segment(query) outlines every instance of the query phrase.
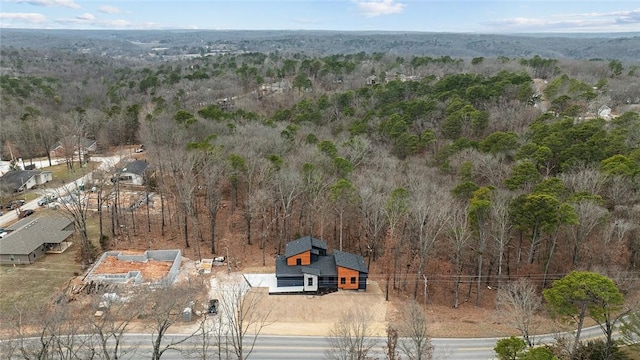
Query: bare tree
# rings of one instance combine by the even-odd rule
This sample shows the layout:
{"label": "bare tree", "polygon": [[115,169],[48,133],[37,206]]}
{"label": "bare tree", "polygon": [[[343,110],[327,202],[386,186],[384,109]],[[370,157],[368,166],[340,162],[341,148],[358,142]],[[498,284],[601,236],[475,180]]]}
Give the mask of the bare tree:
{"label": "bare tree", "polygon": [[215,236],[216,222],[218,212],[221,206],[223,181],[224,175],[224,166],[216,151],[208,151],[208,154],[204,163],[203,173],[206,190],[206,196],[205,200],[209,218],[210,246],[211,255],[216,253],[216,240]]}
{"label": "bare tree", "polygon": [[509,205],[512,199],[511,194],[505,191],[494,190],[491,209],[491,227],[490,232],[496,246],[498,265],[498,269],[497,273],[498,279],[498,287],[499,289],[502,280],[503,266],[505,250],[510,242],[510,236],[512,225],[509,210]]}
{"label": "bare tree", "polygon": [[204,316],[199,322],[198,332],[196,336],[198,342],[198,346],[194,346],[192,350],[185,350],[181,354],[189,358],[195,358],[205,360],[209,359],[228,360],[232,358],[231,350],[227,341],[228,334],[228,329],[223,322],[223,318],[217,315]]}
{"label": "bare tree", "polygon": [[98,303],[94,304],[95,309],[102,312],[100,316],[88,316],[89,330],[97,338],[100,357],[109,360],[116,360],[125,357],[132,358],[136,352],[136,347],[124,347],[124,335],[132,321],[138,317],[141,304],[129,299],[122,299],[114,293],[108,293],[104,296],[98,299]]}
{"label": "bare tree", "polygon": [[36,137],[40,145],[46,153],[47,158],[50,166],[52,166],[51,151],[54,144],[58,135],[57,128],[51,117],[41,116],[36,123]]}
{"label": "bare tree", "polygon": [[579,166],[575,171],[560,173],[558,176],[563,182],[567,188],[569,190],[573,193],[601,194],[606,181],[606,175],[601,172],[598,168],[592,165]]}
{"label": "bare tree", "polygon": [[[95,352],[91,343],[91,336],[80,335],[87,329],[82,326],[81,315],[64,296],[60,296],[52,306],[45,306],[38,309],[27,309],[30,305],[28,301],[24,303],[24,307],[14,307],[15,311],[12,323],[15,341],[7,350],[26,359],[79,359],[90,358]],[[8,353],[3,353],[4,357]]]}
{"label": "bare tree", "polygon": [[262,294],[252,291],[250,287],[244,279],[234,279],[221,285],[220,315],[224,324],[227,328],[228,334],[228,339],[231,348],[238,360],[248,359],[253,351],[257,339],[264,327],[270,324],[269,317],[271,310],[261,306]]}
{"label": "bare tree", "polygon": [[449,222],[450,236],[449,236],[453,246],[453,256],[455,272],[454,287],[453,285],[454,295],[453,307],[456,308],[459,306],[460,298],[459,293],[462,276],[463,266],[463,252],[469,241],[471,236],[468,224],[468,206],[455,205]]}
{"label": "bare tree", "polygon": [[534,316],[542,304],[542,297],[537,292],[535,287],[531,282],[524,278],[504,284],[504,286],[498,289],[498,300],[499,307],[504,308],[503,314],[507,317],[512,325],[520,331],[528,346],[533,346],[534,344],[530,333],[535,330]]}
{"label": "bare tree", "polygon": [[179,338],[171,339],[167,342],[167,333],[169,329],[183,317],[183,312],[193,301],[188,297],[192,292],[189,286],[176,284],[165,287],[161,287],[148,290],[149,294],[140,294],[146,298],[151,298],[155,299],[150,309],[145,309],[143,314],[149,321],[147,326],[151,334],[152,356],[152,360],[159,360],[168,349],[178,350],[178,346],[198,334],[199,328],[192,333]]}
{"label": "bare tree", "polygon": [[571,226],[572,232],[571,230],[570,235],[573,240],[573,253],[572,257],[574,268],[578,266],[580,246],[582,246],[582,242],[586,240],[588,236],[598,224],[608,216],[609,212],[604,208],[595,203],[589,199],[582,199],[575,202],[572,205],[578,217],[578,222]]}
{"label": "bare tree", "polygon": [[389,325],[386,330],[387,336],[387,341],[384,348],[387,360],[400,360],[398,349],[398,338],[399,338],[397,329]]}
{"label": "bare tree", "polygon": [[300,193],[302,185],[301,179],[299,173],[290,167],[286,167],[279,170],[273,175],[272,180],[273,185],[275,188],[274,198],[276,198],[279,204],[280,211],[278,213],[281,220],[280,229],[285,232],[281,234],[281,238],[286,239],[289,237],[287,230],[291,227],[289,220],[292,216],[294,204]]}
{"label": "bare tree", "polygon": [[[417,237],[416,252],[418,259],[418,272],[415,284],[413,298],[417,299],[418,294],[419,282],[424,275],[424,270],[429,257],[438,237],[446,230],[448,223],[451,210],[450,205],[452,200],[448,192],[442,191],[437,187],[423,181],[415,181],[411,187],[412,200],[412,205],[410,211],[410,219],[413,230]],[[427,301],[426,290],[426,282],[425,281],[424,297],[423,302]]]}
{"label": "bare tree", "polygon": [[199,219],[196,210],[196,203],[195,198],[198,187],[198,179],[203,170],[202,164],[203,156],[202,152],[179,147],[172,150],[172,157],[169,163],[169,173],[178,203],[183,215],[184,220],[183,227],[183,234],[186,248],[190,247],[188,229],[188,222],[191,221],[197,238],[196,245],[196,253],[200,254],[199,247],[199,243],[202,238],[202,234]]}
{"label": "bare tree", "polygon": [[329,348],[326,352],[327,358],[334,360],[363,360],[368,359],[368,354],[375,344],[375,340],[373,339],[369,321],[370,316],[362,309],[344,311],[343,315],[330,332],[327,340],[329,344]]}
{"label": "bare tree", "polygon": [[411,301],[404,309],[397,327],[400,338],[399,343],[399,347],[407,358],[411,360],[425,360],[432,359],[433,353],[433,349],[430,338],[428,328],[428,323],[423,310],[417,302]]}
{"label": "bare tree", "polygon": [[386,222],[387,218],[383,209],[385,201],[383,194],[387,192],[384,188],[385,184],[383,179],[376,177],[369,177],[366,179],[362,179],[358,186],[359,196],[359,205],[360,215],[363,223],[364,235],[368,254],[368,267],[370,267],[372,260],[376,260],[377,257],[382,250],[380,244],[382,242],[386,227]]}
{"label": "bare tree", "polygon": [[89,207],[88,198],[80,189],[90,177],[90,174],[86,174],[81,178],[56,190],[61,205],[60,210],[73,221],[75,229],[80,235],[81,254],[83,266],[93,263],[95,249],[88,235],[87,228],[88,211]]}
{"label": "bare tree", "polygon": [[325,195],[330,184],[330,179],[327,178],[327,174],[311,163],[306,163],[302,165],[302,192],[306,205],[303,210],[307,212],[307,219],[306,221],[308,225],[307,230],[307,234],[316,234],[315,229],[315,220],[317,217],[320,221],[319,228],[319,237],[323,239],[324,221],[323,223],[324,216],[318,216],[323,210],[326,205],[326,201],[324,201]]}

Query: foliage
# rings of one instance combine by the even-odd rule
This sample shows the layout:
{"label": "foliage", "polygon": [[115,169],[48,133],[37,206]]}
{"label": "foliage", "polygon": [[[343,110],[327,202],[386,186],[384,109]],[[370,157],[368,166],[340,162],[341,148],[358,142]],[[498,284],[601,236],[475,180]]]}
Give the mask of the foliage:
{"label": "foliage", "polygon": [[560,360],[553,354],[552,350],[547,347],[535,347],[529,349],[522,355],[517,359],[522,360]]}
{"label": "foliage", "polygon": [[640,171],[640,166],[637,161],[635,161],[621,154],[618,154],[601,161],[601,168],[604,173],[611,175],[633,176]]}
{"label": "foliage", "polygon": [[603,359],[610,360],[627,360],[630,358],[616,345],[609,350],[607,349],[607,345],[605,341],[599,339],[597,340],[591,340],[579,345],[573,357],[576,360],[599,360]]}
{"label": "foliage", "polygon": [[554,281],[551,288],[543,290],[543,295],[551,311],[552,315],[573,320],[578,326],[573,350],[575,354],[584,319],[588,316],[599,323],[609,321],[611,314],[622,308],[624,301],[623,295],[612,280],[597,273],[585,271],[573,271],[561,279]]}
{"label": "foliage", "polygon": [[523,161],[514,166],[512,172],[511,176],[505,180],[505,184],[510,190],[514,190],[526,186],[530,186],[537,183],[541,178],[540,174],[534,163],[530,161]]}
{"label": "foliage", "polygon": [[526,348],[526,344],[524,340],[517,337],[511,336],[511,337],[498,340],[494,349],[495,352],[500,360],[515,360],[520,359],[520,355],[523,353]]}

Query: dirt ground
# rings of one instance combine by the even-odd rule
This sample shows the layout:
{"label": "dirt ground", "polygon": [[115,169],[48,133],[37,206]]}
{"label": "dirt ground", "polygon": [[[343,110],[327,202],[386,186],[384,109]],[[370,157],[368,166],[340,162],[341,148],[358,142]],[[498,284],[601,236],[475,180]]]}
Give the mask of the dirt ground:
{"label": "dirt ground", "polygon": [[[166,277],[172,265],[172,263],[164,261],[148,260],[144,262],[124,261],[120,260],[115,256],[107,256],[94,270],[94,274],[125,274],[131,271],[140,271],[144,280],[154,282]],[[139,255],[144,252],[122,252],[124,253],[134,255]]]}
{"label": "dirt ground", "polygon": [[[370,315],[370,328],[373,335],[386,336],[385,330],[389,321],[393,321],[396,316],[405,303],[405,299],[393,298],[388,302],[384,301],[384,292],[376,281],[369,281],[366,292],[344,290],[320,296],[304,295],[269,295],[267,288],[252,288],[251,291],[260,296],[260,306],[270,310],[269,323],[261,333],[272,335],[298,335],[325,336],[330,332],[334,325],[343,315],[345,311],[362,309]],[[431,337],[494,337],[518,335],[517,330],[505,322],[500,311],[476,307],[470,304],[463,304],[457,309],[439,305],[428,304],[424,306],[429,323]],[[226,266],[213,267],[212,273],[204,275],[210,278],[209,282],[214,289],[219,284],[230,281],[243,281],[242,273],[268,273],[269,267],[248,267],[246,271],[237,271],[227,274]],[[560,324],[538,317],[532,329],[537,333],[552,333],[563,328]],[[186,260],[183,267],[187,272],[196,271],[192,261]],[[174,331],[191,330],[188,324],[179,324]],[[209,292],[211,298],[216,298],[215,289]],[[183,270],[183,278],[187,277]]]}

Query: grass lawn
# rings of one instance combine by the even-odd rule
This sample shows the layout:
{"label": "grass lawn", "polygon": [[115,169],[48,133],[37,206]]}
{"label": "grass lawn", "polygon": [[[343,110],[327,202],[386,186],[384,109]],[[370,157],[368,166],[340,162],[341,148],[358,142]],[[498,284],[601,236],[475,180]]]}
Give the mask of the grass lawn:
{"label": "grass lawn", "polygon": [[[80,245],[76,235],[68,240],[74,243],[67,251],[61,254],[47,254],[33,264],[16,266],[6,265],[0,265],[0,314],[9,314],[14,304],[29,302],[29,306],[37,308],[53,301],[57,291],[65,288],[71,279],[75,277],[74,273],[82,273],[81,265],[77,262]],[[89,237],[100,253],[100,247],[98,241],[99,231],[97,214],[90,213],[86,223]],[[42,212],[54,213],[56,210],[43,209]]]}
{"label": "grass lawn", "polygon": [[52,166],[45,169],[52,172],[53,183],[58,184],[65,184],[70,182],[83,176],[88,172],[94,169],[100,163],[94,162],[90,162],[85,168],[81,168],[75,163],[72,172],[68,169],[66,164],[61,164]]}
{"label": "grass lawn", "polygon": [[16,266],[8,265],[0,265],[0,314],[9,315],[14,304],[29,303],[29,307],[36,308],[46,304],[50,304],[58,290],[63,289],[74,276],[74,272],[81,272],[81,267],[76,261],[76,255],[80,245],[72,239],[75,243],[63,254],[47,254],[33,264]]}

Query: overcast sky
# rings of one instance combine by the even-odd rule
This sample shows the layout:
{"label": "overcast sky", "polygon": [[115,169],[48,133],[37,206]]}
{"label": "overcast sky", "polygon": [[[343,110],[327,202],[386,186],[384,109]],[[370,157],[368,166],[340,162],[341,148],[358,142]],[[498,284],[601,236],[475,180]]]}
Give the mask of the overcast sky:
{"label": "overcast sky", "polygon": [[640,1],[592,0],[536,0],[532,1],[458,0],[439,1],[435,0],[150,0],[128,1],[124,0],[0,0],[0,28],[76,29],[203,29],[224,30],[329,30],[352,31],[368,30],[397,31],[495,33],[584,32],[640,32]]}

